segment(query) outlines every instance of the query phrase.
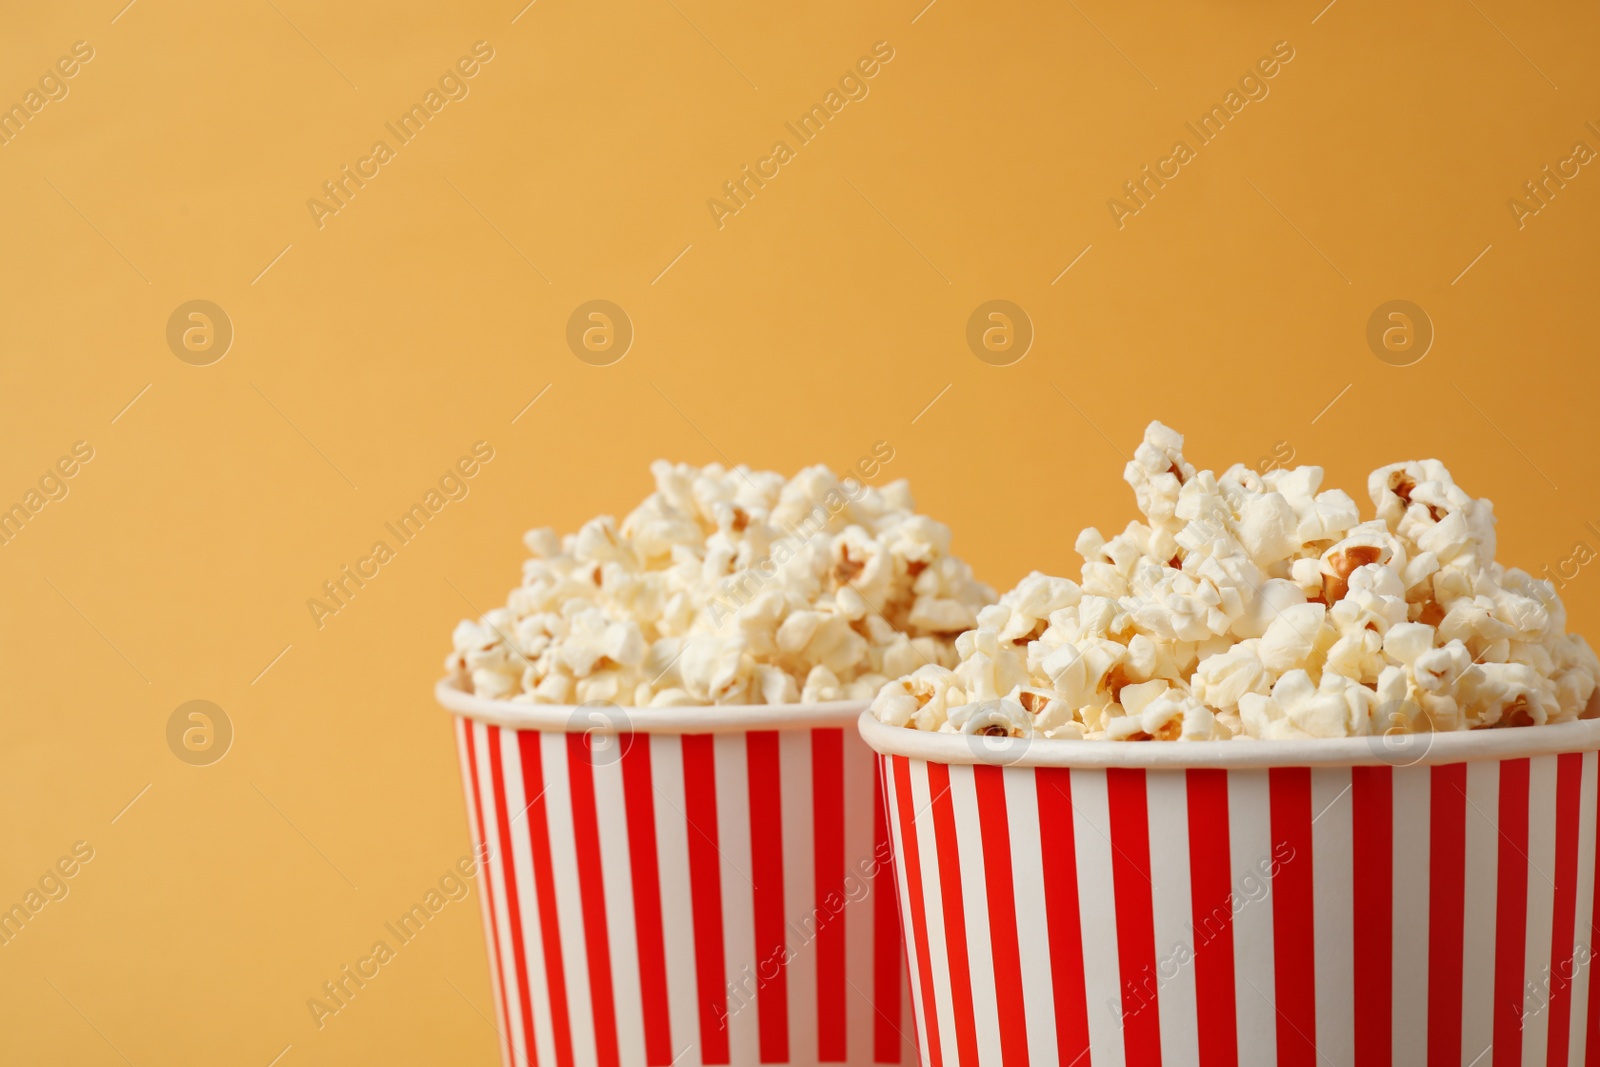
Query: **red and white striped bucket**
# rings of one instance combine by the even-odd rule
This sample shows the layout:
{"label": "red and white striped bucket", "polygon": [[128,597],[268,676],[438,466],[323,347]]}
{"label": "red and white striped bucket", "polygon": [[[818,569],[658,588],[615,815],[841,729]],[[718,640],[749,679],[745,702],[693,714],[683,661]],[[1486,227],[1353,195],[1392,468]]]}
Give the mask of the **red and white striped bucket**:
{"label": "red and white striped bucket", "polygon": [[508,1065],[659,1067],[722,1064],[901,1064],[917,1058],[878,762],[856,732],[861,704],[660,709],[539,706],[478,699],[444,680],[435,695],[455,716],[471,835],[483,858],[483,910],[503,1061]]}
{"label": "red and white striped bucket", "polygon": [[1598,721],[1433,736],[1281,742],[1128,743],[1027,741],[934,734],[884,726],[863,715],[862,735],[882,755],[908,940],[914,1000],[924,1065],[1322,1065],[1575,1065],[1600,1063],[1600,982],[1591,982],[1591,961],[1600,933],[1596,872]]}

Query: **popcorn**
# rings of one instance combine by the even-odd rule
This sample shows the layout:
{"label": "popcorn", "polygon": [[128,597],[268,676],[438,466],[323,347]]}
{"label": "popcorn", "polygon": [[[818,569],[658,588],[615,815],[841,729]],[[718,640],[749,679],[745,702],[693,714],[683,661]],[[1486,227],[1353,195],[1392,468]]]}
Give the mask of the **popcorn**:
{"label": "popcorn", "polygon": [[1006,699],[963,705],[951,710],[948,722],[956,731],[970,735],[1024,737],[1032,735],[1034,722],[1033,715],[1018,702]]}
{"label": "popcorn", "polygon": [[[917,513],[904,481],[873,488],[817,465],[788,480],[773,472],[655,463],[656,491],[620,523],[610,516],[596,517],[565,538],[546,528],[527,532],[522,584],[510,593],[506,606],[457,625],[445,669],[478,696],[535,704],[606,703],[657,707],[720,704],[787,704],[870,699],[894,677],[907,681],[893,715],[932,729],[946,724],[951,708],[967,703],[966,693],[918,672],[956,666],[956,635],[974,628],[995,597],[950,550],[949,528]],[[1029,603],[1040,611],[1074,599],[1077,587],[1044,585]]]}
{"label": "popcorn", "polygon": [[1246,694],[1241,700],[1240,715],[1247,736],[1265,739],[1370,735],[1376,696],[1374,691],[1350,679],[1331,672],[1324,672],[1319,683],[1306,670],[1296,669],[1283,674],[1274,685],[1270,695]]}
{"label": "popcorn", "polygon": [[1092,526],[1077,536],[1081,581],[1032,573],[995,604],[976,609],[973,625],[953,643],[957,661],[920,664],[883,686],[872,706],[880,721],[916,729],[1029,737],[1128,740],[1266,739],[1361,736],[1392,731],[1456,730],[1569,721],[1586,715],[1600,683],[1600,661],[1581,636],[1566,634],[1566,611],[1551,584],[1496,562],[1493,505],[1469,496],[1436,459],[1391,465],[1373,472],[1367,488],[1377,517],[1363,522],[1355,501],[1341,490],[1323,490],[1321,468],[1197,470],[1182,456],[1182,437],[1153,422],[1124,472],[1143,517],[1109,539]]}

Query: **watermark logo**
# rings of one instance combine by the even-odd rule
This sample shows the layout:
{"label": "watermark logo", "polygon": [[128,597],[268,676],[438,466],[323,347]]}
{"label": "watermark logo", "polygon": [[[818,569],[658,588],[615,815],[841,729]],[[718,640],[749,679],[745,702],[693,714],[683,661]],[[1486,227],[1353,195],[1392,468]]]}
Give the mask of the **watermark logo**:
{"label": "watermark logo", "polygon": [[1145,164],[1135,176],[1123,183],[1123,192],[1107,199],[1106,206],[1118,231],[1124,229],[1127,220],[1150,206],[1157,194],[1199,155],[1200,151],[1218,138],[1224,130],[1237,120],[1249,104],[1265,100],[1270,94],[1270,81],[1297,56],[1293,46],[1285,39],[1273,44],[1271,52],[1258,58],[1223,95],[1195,120],[1184,122],[1184,136],[1175,140],[1167,154],[1156,158],[1154,164]]}
{"label": "watermark logo", "polygon": [[306,1006],[317,1029],[323,1030],[328,1019],[342,1012],[399,954],[402,949],[412,943],[428,925],[436,923],[441,913],[448,905],[465,900],[471,893],[472,882],[492,852],[486,844],[460,858],[405,911],[393,920],[384,923],[384,936],[375,940],[366,955],[357,957],[353,964],[343,964],[331,979],[325,981],[319,993],[307,999]]}
{"label": "watermark logo", "polygon": [[70,881],[96,856],[93,846],[86,841],[80,840],[73,844],[70,853],[63,853],[51,867],[47,867],[34,886],[30,886],[21,897],[8,908],[0,902],[0,948],[7,947],[38,914],[49,904],[65,900],[70,892]]}
{"label": "watermark logo", "polygon": [[1366,739],[1371,755],[1383,763],[1396,768],[1411,767],[1423,761],[1430,751],[1435,734],[1432,730],[1417,731],[1415,728],[1422,716],[1421,708],[1411,700],[1388,701],[1377,709],[1374,716],[1374,731]]}
{"label": "watermark logo", "polygon": [[0,502],[0,546],[9,545],[21,532],[49,503],[66,499],[70,491],[69,481],[96,455],[93,446],[86,441],[81,440],[74,443],[69,454],[62,454],[51,467],[47,467],[34,486],[30,486],[9,508]]}
{"label": "watermark logo", "polygon": [[181,761],[194,766],[208,766],[221,760],[230,749],[234,733],[231,719],[221,707],[210,701],[197,699],[186,702],[174,710],[168,720],[166,734],[169,748]]}
{"label": "watermark logo", "polygon": [[1288,440],[1280,440],[1275,443],[1271,452],[1260,457],[1255,464],[1256,473],[1265,474],[1276,469],[1288,469],[1296,456],[1296,448]]}
{"label": "watermark logo", "polygon": [[166,337],[169,348],[177,358],[193,366],[208,366],[221,360],[231,348],[234,332],[230,317],[220,306],[209,300],[196,299],[185,302],[172,312],[166,327]]}
{"label": "watermark logo", "polygon": [[[800,519],[781,523],[783,533],[770,544],[768,555],[718,582],[717,592],[708,605],[710,622],[719,629],[731,620],[766,587],[779,580],[780,571],[801,554],[804,547],[818,532],[826,530],[847,507],[863,498],[869,488],[865,480],[875,477],[895,456],[895,449],[887,439],[874,443],[872,451],[859,457],[853,469],[862,477],[850,473],[841,479],[836,490],[830,490]],[[850,578],[838,573],[840,580],[848,582]]]}
{"label": "watermark logo", "polygon": [[870,855],[864,856],[846,868],[837,886],[820,899],[808,915],[791,917],[786,925],[786,937],[753,965],[746,963],[738,973],[726,979],[726,1004],[719,1009],[718,1028],[725,1031],[731,1019],[749,1005],[760,1003],[762,994],[806,948],[814,944],[823,930],[845,922],[848,907],[861,904],[876,891],[893,893],[890,884],[878,886],[879,874],[887,875],[893,865],[893,849],[888,841],[878,841]]}
{"label": "watermark logo", "polygon": [[1008,300],[990,300],[978,306],[967,322],[966,335],[968,346],[979,360],[992,366],[1002,367],[1012,365],[1023,359],[1031,348],[1035,335],[1030,316],[1018,305]]}
{"label": "watermark logo", "polygon": [[383,126],[388,137],[375,140],[366,155],[358,157],[353,165],[344,163],[333,178],[324,182],[319,195],[307,199],[306,204],[312,221],[318,230],[324,229],[328,218],[340,213],[397,157],[399,149],[409,144],[434,122],[450,103],[464,101],[471,92],[470,82],[497,54],[488,41],[480,40],[471,45],[470,54],[463,55],[441,73],[435,86],[430,86],[405,110]]}
{"label": "watermark logo", "polygon": [[722,230],[728,220],[749,207],[756,195],[779,176],[798,155],[799,150],[818,138],[823,130],[837,120],[847,105],[865,100],[870,92],[870,82],[896,55],[890,42],[880,40],[875,43],[870,55],[863,55],[843,72],[836,84],[792,121],[784,122],[786,137],[774,140],[767,154],[756,157],[754,164],[743,164],[736,175],[723,183],[721,191],[705,202],[716,229]]}
{"label": "watermark logo", "polygon": [[[1538,214],[1551,203],[1558,191],[1565,188],[1567,183],[1579,176],[1583,167],[1597,159],[1597,152],[1586,141],[1576,140],[1567,156],[1558,160],[1554,167],[1546,163],[1538,175],[1522,183],[1525,194],[1507,199],[1507,207],[1519,230],[1525,228],[1527,219]],[[1600,137],[1600,130],[1592,120],[1584,124],[1589,131]]]}
{"label": "watermark logo", "polygon": [[592,700],[576,706],[568,719],[567,732],[583,734],[585,758],[591,766],[601,767],[615,765],[627,754],[634,742],[631,717],[625,709],[609,701]]}
{"label": "watermark logo", "polygon": [[[1558,591],[1564,589],[1566,585],[1577,578],[1582,568],[1597,558],[1596,552],[1584,541],[1580,540],[1575,543],[1569,555],[1554,565],[1547,565],[1538,573]],[[1595,529],[1594,523],[1589,523],[1590,530]],[[4,539],[3,531],[0,531],[0,540]]]}
{"label": "watermark logo", "polygon": [[1106,1008],[1118,1027],[1123,1028],[1146,1008],[1158,1004],[1159,993],[1195,962],[1198,952],[1214,941],[1232,939],[1236,931],[1236,920],[1245,908],[1262,903],[1270,897],[1276,879],[1283,868],[1298,857],[1294,848],[1286,842],[1278,842],[1269,855],[1260,858],[1246,870],[1236,887],[1206,915],[1195,915],[1192,925],[1193,942],[1179,941],[1152,966],[1147,964],[1136,974],[1122,977],[1122,996],[1108,998]]}
{"label": "watermark logo", "polygon": [[1434,338],[1434,326],[1427,312],[1414,302],[1406,300],[1391,300],[1376,308],[1368,319],[1366,334],[1369,348],[1378,359],[1392,366],[1403,367],[1412,365],[1422,360],[1431,348]]}
{"label": "watermark logo", "polygon": [[64,101],[70,93],[69,81],[79,73],[83,64],[90,62],[95,57],[95,50],[89,42],[81,40],[74,43],[69,54],[60,56],[52,67],[47,67],[35,86],[27,88],[21,97],[8,106],[0,104],[0,147],[8,146],[49,104]]}
{"label": "watermark logo", "polygon": [[306,606],[313,622],[318,630],[324,629],[326,618],[337,615],[351,604],[358,593],[382,572],[382,568],[397,557],[398,550],[417,538],[448,504],[465,500],[470,492],[470,481],[496,456],[493,444],[480,439],[471,446],[470,454],[462,454],[419,499],[393,519],[384,523],[385,532],[393,537],[393,545],[387,538],[374,541],[367,554],[357,558],[354,563],[344,565],[334,578],[323,582],[321,594],[307,599]]}
{"label": "watermark logo", "polygon": [[597,299],[582,304],[572,312],[567,324],[566,334],[568,346],[576,357],[591,366],[609,366],[623,359],[631,347],[634,336],[633,325],[629,316],[619,305],[607,300]]}

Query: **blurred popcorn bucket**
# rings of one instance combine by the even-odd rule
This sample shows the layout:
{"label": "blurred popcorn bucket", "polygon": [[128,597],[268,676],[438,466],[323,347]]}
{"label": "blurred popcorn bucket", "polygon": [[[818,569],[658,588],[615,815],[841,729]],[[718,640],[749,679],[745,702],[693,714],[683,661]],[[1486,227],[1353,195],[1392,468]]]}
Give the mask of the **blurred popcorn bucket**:
{"label": "blurred popcorn bucket", "polygon": [[1596,836],[1598,720],[1452,734],[1274,742],[1126,743],[1028,740],[920,732],[881,724],[863,714],[861,735],[881,755],[923,1065],[1348,1065],[1574,1065],[1600,1062],[1600,983],[1591,979],[1597,928]]}
{"label": "blurred popcorn bucket", "polygon": [[503,1062],[508,1065],[659,1067],[711,1064],[897,1064],[916,1061],[906,968],[878,762],[855,728],[863,704],[670,708],[556,707],[481,699],[446,678],[435,693],[454,718],[471,835],[484,860],[481,899]]}

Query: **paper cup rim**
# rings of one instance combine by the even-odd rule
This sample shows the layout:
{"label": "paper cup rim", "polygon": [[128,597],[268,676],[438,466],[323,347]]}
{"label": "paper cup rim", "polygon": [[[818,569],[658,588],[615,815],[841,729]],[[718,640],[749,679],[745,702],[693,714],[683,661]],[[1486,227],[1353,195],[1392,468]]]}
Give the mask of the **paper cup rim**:
{"label": "paper cup rim", "polygon": [[942,764],[1032,767],[1177,769],[1202,768],[1231,769],[1324,766],[1413,766],[1510,759],[1600,749],[1600,718],[1565,723],[1453,732],[1406,734],[1348,738],[1263,741],[1126,742],[997,738],[926,731],[880,723],[869,710],[862,712],[857,723],[864,741],[877,752]]}
{"label": "paper cup rim", "polygon": [[596,703],[577,705],[548,705],[486,699],[464,691],[460,678],[446,677],[437,682],[433,692],[438,702],[454,714],[492,725],[539,732],[671,734],[738,733],[760,730],[851,727],[866,708],[866,702],[852,701],[783,705],[711,705],[653,708]]}

